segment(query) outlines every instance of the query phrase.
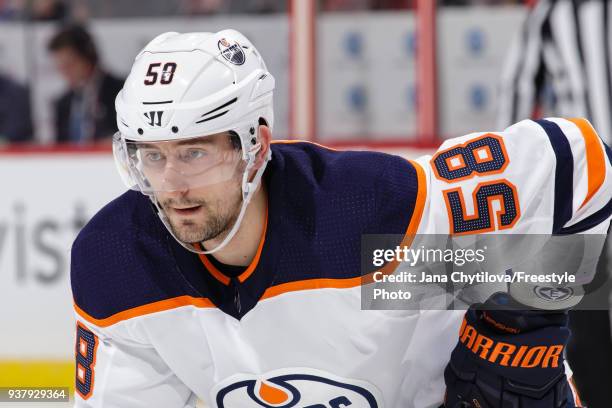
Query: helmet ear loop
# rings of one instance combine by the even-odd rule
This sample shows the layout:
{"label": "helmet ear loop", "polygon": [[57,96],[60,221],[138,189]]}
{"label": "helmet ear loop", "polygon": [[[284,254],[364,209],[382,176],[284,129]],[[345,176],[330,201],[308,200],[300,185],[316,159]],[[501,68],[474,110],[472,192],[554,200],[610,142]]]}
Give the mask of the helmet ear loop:
{"label": "helmet ear loop", "polygon": [[250,199],[252,193],[256,189],[258,180],[256,176],[254,176],[252,181],[249,181],[251,171],[254,167],[257,159],[257,154],[261,147],[260,143],[259,145],[253,146],[257,149],[250,148],[246,161],[247,163],[245,168],[243,172],[242,184],[243,200]]}
{"label": "helmet ear loop", "polygon": [[243,158],[247,164],[243,173],[242,184],[243,200],[249,200],[256,188],[259,182],[259,178],[257,173],[253,176],[253,180],[249,182],[250,173],[257,161],[257,156],[260,151],[262,146],[258,139],[258,136],[255,131],[256,127],[252,124],[249,128],[250,137],[249,139],[251,143],[245,143],[244,139],[240,137],[243,153]]}

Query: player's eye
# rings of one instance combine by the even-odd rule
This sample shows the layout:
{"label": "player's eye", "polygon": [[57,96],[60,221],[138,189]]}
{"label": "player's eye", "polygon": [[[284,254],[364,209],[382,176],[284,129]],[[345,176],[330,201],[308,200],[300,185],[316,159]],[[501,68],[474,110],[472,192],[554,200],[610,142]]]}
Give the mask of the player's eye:
{"label": "player's eye", "polygon": [[150,161],[159,161],[162,159],[162,155],[161,154],[157,152],[152,152],[154,153],[148,153],[147,155],[147,159]]}
{"label": "player's eye", "polygon": [[182,154],[182,159],[187,162],[192,161],[194,161],[206,158],[208,154],[209,153],[204,150],[200,149],[188,149],[187,151]]}
{"label": "player's eye", "polygon": [[161,152],[157,151],[145,151],[143,152],[142,152],[141,156],[145,165],[156,166],[164,162],[165,157],[164,156]]}

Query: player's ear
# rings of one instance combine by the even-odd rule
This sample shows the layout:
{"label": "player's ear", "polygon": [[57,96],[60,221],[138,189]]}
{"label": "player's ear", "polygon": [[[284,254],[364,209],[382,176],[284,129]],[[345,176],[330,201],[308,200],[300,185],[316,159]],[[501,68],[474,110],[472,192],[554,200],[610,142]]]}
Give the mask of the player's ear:
{"label": "player's ear", "polygon": [[254,168],[257,169],[264,163],[265,158],[268,154],[270,148],[270,144],[272,139],[272,134],[270,128],[264,124],[260,124],[258,128],[259,141],[261,145],[261,148],[258,153]]}

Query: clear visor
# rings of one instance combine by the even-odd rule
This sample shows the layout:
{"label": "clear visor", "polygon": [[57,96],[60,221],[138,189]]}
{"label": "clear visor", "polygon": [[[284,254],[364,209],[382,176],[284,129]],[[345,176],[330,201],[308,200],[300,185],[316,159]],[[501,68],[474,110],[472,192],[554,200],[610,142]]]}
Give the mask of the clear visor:
{"label": "clear visor", "polygon": [[129,141],[124,141],[119,137],[115,137],[114,144],[115,153],[124,163],[124,170],[128,172],[132,183],[138,185],[139,190],[146,194],[152,194],[158,192],[185,191],[220,184],[236,178],[240,179],[246,165],[240,149],[232,143],[229,133],[220,134],[177,140],[149,142]]}

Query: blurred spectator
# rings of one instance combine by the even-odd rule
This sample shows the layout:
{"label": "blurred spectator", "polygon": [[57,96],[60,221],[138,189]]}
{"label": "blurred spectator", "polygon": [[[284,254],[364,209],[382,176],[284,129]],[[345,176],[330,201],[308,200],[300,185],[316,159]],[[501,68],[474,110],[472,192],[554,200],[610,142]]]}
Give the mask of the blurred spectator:
{"label": "blurred spectator", "polygon": [[56,120],[56,141],[61,142],[84,143],[96,140],[110,138],[116,130],[116,125],[114,101],[123,84],[121,80],[105,72],[100,68],[97,51],[93,39],[85,29],[79,26],[71,26],[63,29],[54,36],[49,43],[48,48],[51,52],[57,68],[68,84],[69,90],[57,100],[55,108]]}
{"label": "blurred spectator", "polygon": [[250,14],[253,13],[257,14],[270,13],[274,13],[286,11],[287,7],[287,0],[196,0],[181,0],[181,13],[191,15],[205,15],[223,13],[232,13],[241,14],[246,13]]}
{"label": "blurred spectator", "polygon": [[[286,12],[288,0],[151,0],[107,0],[103,1],[97,0],[33,0],[30,16],[34,20],[56,20],[69,19],[75,21],[83,22],[93,18],[124,18],[147,17],[165,17],[179,15],[205,15],[234,13],[241,14]],[[3,2],[23,2],[27,0],[0,0],[0,18],[2,18]],[[376,2],[393,2],[412,1],[414,0],[372,0]]]}
{"label": "blurred spectator", "polygon": [[57,0],[34,0],[31,4],[30,19],[37,21],[54,21],[66,19],[68,12],[67,4],[62,1]]}
{"label": "blurred spectator", "polygon": [[20,142],[27,142],[32,140],[33,133],[32,128],[30,102],[29,90],[8,78],[4,76],[0,75],[0,143],[11,142],[11,143]]}
{"label": "blurred spectator", "polygon": [[85,13],[91,18],[123,18],[146,17],[167,17],[177,15],[179,11],[181,0],[131,0],[127,1],[123,0],[72,0],[71,5],[73,12],[73,18],[82,21],[82,17]]}
{"label": "blurred spectator", "polygon": [[0,0],[0,21],[5,20],[14,20],[19,19],[22,15],[25,7],[24,2],[26,0]]}
{"label": "blurred spectator", "polygon": [[188,15],[205,15],[214,14],[228,10],[229,2],[221,0],[181,0],[181,12]]}

